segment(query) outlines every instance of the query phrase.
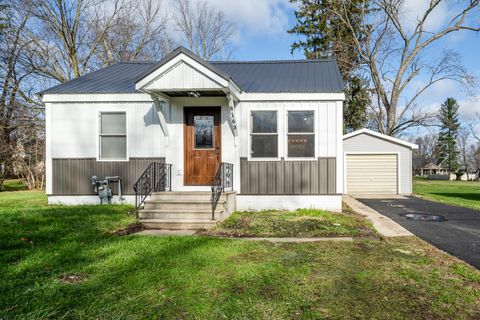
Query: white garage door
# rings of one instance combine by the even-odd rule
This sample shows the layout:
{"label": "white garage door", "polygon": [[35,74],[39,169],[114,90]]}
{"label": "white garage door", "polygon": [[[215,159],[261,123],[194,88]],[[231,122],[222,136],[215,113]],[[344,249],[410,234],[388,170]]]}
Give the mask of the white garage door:
{"label": "white garage door", "polygon": [[397,178],[398,174],[397,161],[397,155],[393,154],[356,154],[354,155],[347,155],[346,162],[346,192],[349,194],[397,194]]}

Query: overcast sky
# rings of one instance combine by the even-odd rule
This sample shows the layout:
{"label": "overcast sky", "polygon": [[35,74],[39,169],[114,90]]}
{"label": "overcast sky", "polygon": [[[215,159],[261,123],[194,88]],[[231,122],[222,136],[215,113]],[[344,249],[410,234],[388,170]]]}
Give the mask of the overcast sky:
{"label": "overcast sky", "polygon": [[[238,31],[236,35],[234,44],[235,48],[233,59],[240,60],[303,59],[303,54],[298,51],[291,54],[290,46],[297,37],[286,33],[295,23],[294,6],[287,0],[207,0],[210,4],[223,12],[228,19],[236,24]],[[457,84],[450,81],[444,81],[439,83],[426,92],[418,102],[426,108],[435,109],[448,97],[453,97],[460,101],[462,117],[466,120],[474,116],[476,112],[480,113],[480,88],[477,88],[476,96],[472,97],[467,96]],[[449,36],[428,52],[426,58],[434,58],[437,50],[454,49],[460,53],[466,66],[480,79],[480,35],[466,31],[462,31]],[[428,0],[407,0],[407,5],[405,19],[410,25],[414,25],[418,14],[424,11],[428,4]],[[433,31],[446,22],[452,10],[445,4],[435,9],[434,13],[426,26]],[[480,14],[478,10],[475,19],[480,19]],[[454,3],[449,0],[444,3]]]}

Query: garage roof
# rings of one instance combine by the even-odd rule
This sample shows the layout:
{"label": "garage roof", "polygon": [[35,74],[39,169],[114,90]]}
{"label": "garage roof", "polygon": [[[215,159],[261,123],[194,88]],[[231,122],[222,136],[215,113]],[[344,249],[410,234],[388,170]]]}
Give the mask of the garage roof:
{"label": "garage roof", "polygon": [[411,149],[418,149],[418,145],[411,143],[407,141],[403,140],[390,136],[374,131],[364,128],[359,130],[346,134],[343,136],[343,140],[349,139],[350,138],[361,134],[365,134],[379,138],[387,141],[401,145],[402,145]]}

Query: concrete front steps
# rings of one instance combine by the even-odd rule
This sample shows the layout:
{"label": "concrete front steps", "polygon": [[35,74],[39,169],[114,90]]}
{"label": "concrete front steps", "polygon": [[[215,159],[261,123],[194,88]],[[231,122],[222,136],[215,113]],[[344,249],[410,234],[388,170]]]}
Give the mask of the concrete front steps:
{"label": "concrete front steps", "polygon": [[235,192],[230,192],[222,193],[218,202],[213,220],[212,221],[211,201],[210,203],[211,192],[196,191],[188,192],[160,192],[152,193],[151,197],[145,201],[143,210],[139,210],[138,215],[141,223],[148,229],[183,230],[194,230],[211,228],[217,223],[225,218],[228,214],[232,212],[232,198],[234,208],[235,197]]}

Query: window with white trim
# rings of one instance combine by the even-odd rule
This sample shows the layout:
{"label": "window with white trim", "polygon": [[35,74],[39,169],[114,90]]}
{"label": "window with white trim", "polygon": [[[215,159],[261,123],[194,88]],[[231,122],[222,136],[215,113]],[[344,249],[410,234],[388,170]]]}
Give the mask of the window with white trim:
{"label": "window with white trim", "polygon": [[126,122],[126,112],[101,112],[99,116],[100,127],[99,134],[99,158],[103,160],[125,160],[127,157],[127,145]]}
{"label": "window with white trim", "polygon": [[287,156],[290,158],[315,158],[315,138],[314,111],[287,111],[287,123],[288,121],[287,130]]}
{"label": "window with white trim", "polygon": [[250,152],[252,158],[274,158],[278,157],[278,138],[277,111],[251,111],[251,148]]}

